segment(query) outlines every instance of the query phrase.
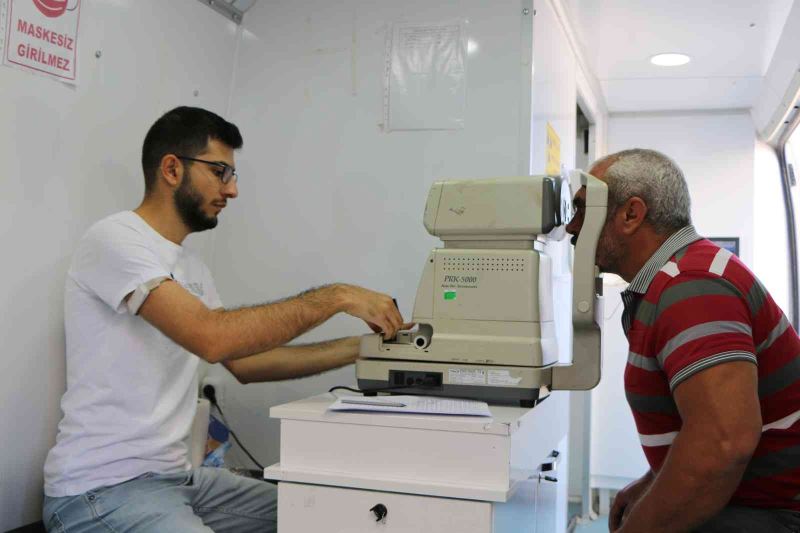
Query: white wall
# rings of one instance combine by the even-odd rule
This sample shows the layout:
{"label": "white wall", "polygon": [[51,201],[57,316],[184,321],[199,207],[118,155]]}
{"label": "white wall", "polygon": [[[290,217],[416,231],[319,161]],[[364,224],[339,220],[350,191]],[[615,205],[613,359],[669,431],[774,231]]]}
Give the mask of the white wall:
{"label": "white wall", "polygon": [[[542,1],[536,3],[536,16],[534,20],[534,71],[532,92],[533,104],[533,118],[531,128],[531,174],[545,173],[546,163],[547,124],[551,125],[560,138],[560,153],[562,169],[567,171],[575,168],[577,119],[577,85],[578,67],[576,43],[570,40],[571,24],[560,2]],[[571,306],[572,299],[571,246],[566,238],[560,242],[552,242],[547,245],[546,252],[553,260],[553,290],[556,313],[556,325],[559,343],[559,362],[570,363],[572,343]],[[573,455],[573,450],[581,451],[570,445],[575,417],[570,417],[570,437],[559,447],[563,460],[559,478],[562,482],[559,489],[562,493],[561,501],[567,502],[567,494],[574,484],[573,478],[580,473],[582,461],[579,454]],[[561,402],[566,417],[570,411],[570,392],[555,392],[552,399]],[[559,519],[565,515],[567,510],[558,510]],[[558,530],[562,531],[564,525],[560,524]]]}
{"label": "white wall", "polygon": [[[315,0],[302,4],[288,0],[258,3],[247,13],[238,62],[231,119],[242,129],[245,144],[237,162],[241,174],[239,198],[229,207],[216,233],[213,271],[226,306],[268,301],[335,280],[363,285],[395,296],[405,317],[410,317],[419,276],[428,251],[439,244],[422,227],[422,213],[430,184],[437,179],[515,175],[528,165],[528,153],[520,153],[520,124],[530,124],[520,92],[523,75],[520,65],[522,13],[519,0],[505,0],[490,4],[476,0],[437,2],[418,0],[405,2],[352,0],[337,3]],[[468,18],[468,35],[478,48],[467,60],[467,103],[464,130],[383,132],[381,125],[385,33],[392,22],[436,22]],[[268,418],[268,406],[323,392],[335,384],[354,385],[354,369],[350,367],[321,376],[299,381],[239,386],[219,367],[211,373],[224,375],[227,412],[241,439],[262,462],[271,463],[278,459],[278,424]],[[369,332],[360,321],[341,315],[300,339],[306,342]]]}
{"label": "white wall", "polygon": [[[43,459],[53,440],[61,414],[57,403],[64,389],[63,279],[73,248],[86,227],[106,214],[138,205],[143,189],[138,156],[145,131],[158,115],[177,104],[200,105],[225,115],[242,127],[246,147],[239,156],[241,197],[229,207],[218,229],[191,242],[208,258],[228,306],[274,299],[332,280],[363,284],[397,296],[403,313],[409,317],[421,267],[429,249],[438,243],[422,229],[421,214],[429,185],[436,179],[513,175],[528,167],[537,172],[544,170],[544,124],[549,121],[562,139],[562,161],[568,169],[574,164],[576,66],[568,40],[548,0],[537,2],[534,93],[531,101],[524,101],[525,76],[531,73],[522,47],[532,45],[522,10],[529,0],[425,2],[357,1],[336,4],[315,0],[300,6],[290,1],[260,2],[248,13],[239,42],[235,26],[194,0],[119,2],[86,0],[82,6],[80,45],[80,86],[74,88],[10,69],[0,68],[4,100],[0,107],[2,123],[16,125],[0,132],[0,157],[4,162],[2,212],[4,250],[18,251],[2,268],[7,283],[0,294],[5,345],[2,410],[4,460],[0,472],[0,531],[38,520]],[[468,32],[479,48],[468,59],[466,128],[459,131],[383,132],[380,127],[384,36],[388,24],[399,21],[436,22],[456,18],[469,19]],[[242,438],[265,463],[277,459],[277,427],[268,418],[267,406],[354,382],[352,368],[308,380],[242,387],[228,380],[224,396],[230,417]],[[367,332],[357,321],[341,316],[302,339],[308,341]]]}
{"label": "white wall", "polygon": [[753,269],[754,232],[754,164],[755,130],[752,120],[746,111],[715,112],[611,114],[609,122],[608,139],[608,153],[635,147],[656,149],[673,158],[681,168],[686,176],[692,201],[692,217],[695,227],[702,236],[740,237],[740,258]]}
{"label": "white wall", "polygon": [[[550,55],[543,60],[565,74],[559,88],[560,105],[553,107],[565,115],[556,128],[562,136],[564,131],[572,131],[575,138],[571,147],[576,155],[574,162],[568,161],[567,168],[581,168],[586,171],[593,160],[605,154],[608,113],[602,89],[587,59],[586,41],[579,13],[580,6],[576,0],[552,0],[536,4],[549,12],[551,6],[556,20],[541,19],[534,37],[540,44],[536,52]],[[569,497],[574,500],[581,498],[584,486],[588,487],[588,431],[588,392],[574,392],[570,395],[570,432],[567,458],[569,466],[568,478]],[[579,104],[592,125],[590,139],[590,153],[588,159],[581,159],[578,154],[583,141],[580,136],[576,137],[575,103]],[[557,47],[548,43],[549,34],[556,33]],[[540,64],[536,63],[535,70],[538,74]],[[562,295],[561,302],[570,301],[569,297],[565,300]]]}
{"label": "white wall", "polygon": [[600,306],[602,310],[602,375],[600,384],[591,391],[590,423],[591,439],[588,460],[590,464],[590,483],[592,488],[619,490],[645,473],[649,467],[643,452],[634,420],[626,399],[623,376],[627,363],[628,343],[621,326],[621,318],[624,309],[620,295],[629,285],[621,277],[604,275],[603,295]]}
{"label": "white wall", "polygon": [[[741,237],[742,257],[773,290],[775,259],[762,236],[771,226],[759,223],[759,213],[770,211],[758,180],[775,169],[763,148],[753,156],[754,128],[747,112],[615,115],[606,132],[603,95],[589,94],[596,82],[584,64],[562,0],[539,0],[535,3],[532,102],[522,102],[526,65],[521,47],[530,40],[521,11],[531,0],[408,2],[348,0],[334,4],[323,0],[258,2],[247,14],[236,60],[236,26],[194,0],[83,1],[79,63],[81,83],[75,88],[7,68],[0,68],[0,123],[13,126],[0,130],[0,181],[6,187],[0,203],[0,245],[7,251],[0,294],[4,349],[0,417],[4,458],[0,467],[0,531],[38,520],[42,461],[54,438],[64,384],[63,277],[76,240],[92,222],[114,211],[135,207],[143,191],[138,152],[146,129],[161,112],[180,104],[199,105],[224,114],[242,128],[246,145],[239,157],[241,197],[228,208],[217,231],[191,240],[209,260],[227,305],[266,301],[334,280],[363,284],[395,295],[406,317],[410,314],[422,261],[436,241],[421,228],[421,213],[429,185],[436,179],[516,174],[522,168],[543,172],[545,123],[551,122],[562,140],[562,162],[571,169],[575,152],[575,102],[578,97],[596,113],[598,154],[635,146],[656,148],[674,157],[686,173],[692,194],[694,223],[703,234]],[[479,47],[468,59],[466,129],[458,131],[384,133],[380,126],[384,35],[388,24],[399,21],[435,22],[468,18],[468,33]],[[349,368],[308,380],[242,387],[226,377],[225,403],[236,430],[263,462],[277,460],[277,426],[268,417],[267,406],[327,390],[333,384],[353,384],[353,369]],[[367,332],[357,321],[341,316],[302,339],[308,341]],[[531,153],[520,152],[527,123]]]}
{"label": "white wall", "polygon": [[[551,125],[560,139],[560,155],[562,169],[569,171],[575,168],[577,117],[577,81],[578,65],[574,43],[570,41],[570,22],[559,9],[559,1],[544,0],[535,3],[536,11],[533,32],[533,64],[531,144],[531,174],[543,174],[546,170],[547,123]],[[567,238],[561,241],[548,243],[545,252],[552,258],[553,274],[553,293],[559,349],[559,362],[571,363],[572,339],[572,281],[571,268],[572,248]],[[558,446],[563,459],[559,473],[559,502],[563,502],[565,508],[557,509],[557,520],[556,531],[565,531],[567,514],[566,502],[575,459],[570,456],[569,436]],[[554,392],[547,401],[560,403],[559,409],[565,417],[570,415],[570,392]]]}
{"label": "white wall", "polygon": [[[552,4],[547,1],[537,2],[537,11],[534,23],[534,73],[532,91],[533,120],[531,126],[531,174],[542,174],[546,172],[547,160],[546,153],[548,124],[554,129],[560,140],[561,169],[567,171],[575,168],[576,131],[577,119],[576,58],[563,27]],[[572,292],[571,259],[571,246],[565,237],[562,241],[549,242],[544,250],[552,259],[555,319],[559,348],[559,362],[566,363],[571,362],[572,334],[571,314]]]}
{"label": "white wall", "polygon": [[[92,222],[114,211],[136,207],[144,190],[139,161],[142,141],[149,125],[164,111],[179,104],[200,105],[224,114],[227,105],[235,46],[235,26],[195,0],[116,2],[87,0],[82,3],[79,43],[80,85],[76,88],[0,66],[0,156],[3,193],[0,197],[0,249],[4,250],[0,294],[0,337],[3,341],[0,416],[2,460],[0,464],[0,532],[39,520],[42,494],[42,467],[45,455],[52,445],[61,415],[58,403],[65,386],[62,296],[65,271],[77,240]],[[193,243],[203,251],[208,241],[199,238]],[[95,59],[95,50],[103,51],[101,59]]]}

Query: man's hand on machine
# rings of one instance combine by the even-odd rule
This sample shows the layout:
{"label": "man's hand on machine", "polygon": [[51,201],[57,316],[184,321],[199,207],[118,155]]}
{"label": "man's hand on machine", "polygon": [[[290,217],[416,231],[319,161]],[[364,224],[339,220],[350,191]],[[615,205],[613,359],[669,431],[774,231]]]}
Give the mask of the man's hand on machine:
{"label": "man's hand on machine", "polygon": [[385,339],[394,338],[399,330],[408,329],[414,325],[404,322],[395,302],[390,296],[353,285],[341,285],[343,306],[344,312],[365,321],[374,332],[383,334]]}
{"label": "man's hand on machine", "polygon": [[[366,322],[372,331],[377,334],[383,334],[382,329],[378,325],[368,322]],[[406,323],[402,324],[398,331],[404,331],[413,329],[417,324],[412,322],[410,323]],[[390,340],[396,337],[384,337],[385,340]]]}

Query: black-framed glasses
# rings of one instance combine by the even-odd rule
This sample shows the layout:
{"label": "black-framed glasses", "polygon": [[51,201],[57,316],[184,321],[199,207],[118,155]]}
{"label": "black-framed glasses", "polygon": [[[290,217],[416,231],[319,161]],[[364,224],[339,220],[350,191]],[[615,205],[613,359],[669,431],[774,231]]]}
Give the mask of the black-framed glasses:
{"label": "black-framed glasses", "polygon": [[215,173],[223,184],[228,184],[232,179],[234,182],[238,181],[238,175],[234,167],[232,167],[222,162],[204,160],[185,156],[175,155],[178,159],[204,163],[213,166],[217,167],[222,170],[220,174]]}

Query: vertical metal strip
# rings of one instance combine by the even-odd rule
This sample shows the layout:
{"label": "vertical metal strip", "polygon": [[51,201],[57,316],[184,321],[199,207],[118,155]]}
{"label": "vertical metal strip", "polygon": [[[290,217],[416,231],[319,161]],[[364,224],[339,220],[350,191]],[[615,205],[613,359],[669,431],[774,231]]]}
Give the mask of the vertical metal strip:
{"label": "vertical metal strip", "polygon": [[351,68],[351,95],[355,97],[358,96],[358,35],[358,14],[357,9],[353,6],[352,15],[351,44],[351,52],[350,56]]}
{"label": "vertical metal strip", "polygon": [[394,28],[394,24],[387,24],[385,29],[384,54],[383,92],[382,97],[382,107],[383,127],[382,131],[387,134],[390,130],[390,95],[391,79],[392,57],[392,49]]}
{"label": "vertical metal strip", "polygon": [[232,114],[233,108],[234,93],[236,88],[237,75],[239,68],[239,62],[241,51],[241,45],[243,37],[244,26],[240,24],[237,27],[235,35],[235,44],[232,68],[228,91],[228,99],[226,103],[226,118],[230,118]]}
{"label": "vertical metal strip", "polygon": [[4,63],[5,53],[5,44],[7,31],[8,17],[8,0],[0,0],[0,64]]}
{"label": "vertical metal strip", "polygon": [[[229,82],[227,102],[225,108],[225,119],[231,121],[235,120],[233,116],[233,107],[236,88],[239,65],[244,28],[243,23],[237,25],[235,36],[235,45],[233,57],[231,74]],[[217,236],[220,232],[209,232],[208,239],[208,247],[211,251],[211,264],[212,272],[216,272],[218,267],[217,253],[215,253]],[[202,371],[207,373],[207,368]]]}
{"label": "vertical metal strip", "polygon": [[591,484],[591,416],[592,412],[591,391],[575,391],[570,394],[577,394],[581,396],[582,404],[584,410],[583,414],[582,435],[583,466],[581,474],[581,518],[585,520],[590,520],[594,518],[594,512],[592,506],[593,502]]}
{"label": "vertical metal strip", "polygon": [[520,8],[520,85],[518,151],[518,158],[517,171],[520,176],[526,176],[531,174],[531,146],[532,124],[533,119],[532,110],[533,55],[533,19],[535,14],[533,0],[520,0]]}
{"label": "vertical metal strip", "polygon": [[[800,312],[800,281],[798,278],[798,257],[797,234],[797,224],[789,181],[787,162],[785,155],[785,145],[790,135],[787,134],[776,150],[780,165],[781,173],[781,178],[787,221],[790,267],[790,284],[792,293],[790,301],[791,309],[791,322],[797,332]],[[790,127],[788,131],[794,131]]]}

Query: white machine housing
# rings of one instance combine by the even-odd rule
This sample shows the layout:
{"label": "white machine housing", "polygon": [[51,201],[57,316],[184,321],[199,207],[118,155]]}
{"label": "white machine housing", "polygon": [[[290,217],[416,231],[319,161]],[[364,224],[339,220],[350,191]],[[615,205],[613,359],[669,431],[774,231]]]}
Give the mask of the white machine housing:
{"label": "white machine housing", "polygon": [[[554,375],[558,354],[553,311],[550,258],[543,253],[542,236],[547,235],[569,222],[572,200],[568,181],[559,177],[529,176],[481,180],[437,182],[431,187],[425,209],[424,224],[429,233],[444,240],[444,248],[433,249],[425,264],[417,291],[412,319],[419,327],[414,332],[401,332],[394,340],[384,340],[379,334],[362,337],[357,375],[361,389],[401,387],[397,392],[478,398],[500,403],[535,404],[543,388],[549,388],[559,381]],[[588,328],[584,315],[589,314],[588,329],[597,331],[587,348],[597,350],[586,361],[591,365],[596,360],[597,371],[581,377],[581,372],[560,380],[568,388],[591,388],[599,378],[599,331],[593,321],[595,276],[594,257],[599,230],[605,218],[606,193],[605,184],[581,172],[581,183],[592,188],[591,203],[598,204],[585,219],[576,257],[581,248],[590,248],[591,255],[582,259],[592,266],[582,281],[589,284],[588,292],[575,276],[574,287],[580,297],[578,314],[577,335]]]}

